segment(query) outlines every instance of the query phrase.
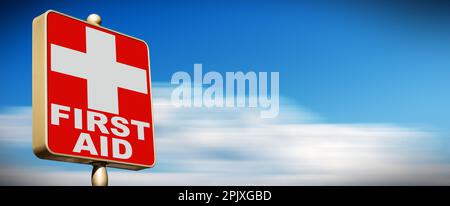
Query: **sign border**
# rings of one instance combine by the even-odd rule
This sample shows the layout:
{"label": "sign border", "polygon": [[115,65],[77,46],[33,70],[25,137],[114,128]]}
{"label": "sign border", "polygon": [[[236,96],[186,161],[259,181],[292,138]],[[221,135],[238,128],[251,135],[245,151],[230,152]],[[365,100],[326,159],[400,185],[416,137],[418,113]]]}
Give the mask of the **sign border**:
{"label": "sign border", "polygon": [[87,22],[67,15],[53,10],[48,10],[33,20],[32,49],[32,146],[34,154],[39,158],[44,159],[76,163],[91,164],[95,162],[106,162],[107,166],[117,168],[135,170],[139,170],[154,167],[156,160],[156,152],[153,121],[153,112],[151,117],[152,121],[153,155],[154,159],[151,165],[129,163],[115,160],[108,160],[97,158],[58,153],[51,151],[48,145],[48,117],[47,74],[48,70],[47,66],[47,24],[48,14],[54,13],[82,22],[90,25],[95,28],[99,28],[137,40],[144,43],[147,47],[148,61],[149,92],[151,105],[150,111],[153,111],[153,102],[151,98],[151,80],[149,46],[145,41],[125,34],[99,26],[91,24]]}

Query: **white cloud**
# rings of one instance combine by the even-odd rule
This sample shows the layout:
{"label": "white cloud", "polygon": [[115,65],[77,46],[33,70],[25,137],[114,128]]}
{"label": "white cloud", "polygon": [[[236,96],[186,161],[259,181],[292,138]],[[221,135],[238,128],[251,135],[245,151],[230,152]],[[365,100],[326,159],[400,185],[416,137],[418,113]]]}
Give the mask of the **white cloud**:
{"label": "white cloud", "polygon": [[31,107],[10,107],[0,110],[0,143],[2,144],[11,143],[16,144],[31,143]]}
{"label": "white cloud", "polygon": [[[174,108],[170,103],[170,89],[163,85],[154,85],[154,111],[157,163],[155,168],[141,171],[109,170],[110,185],[296,185],[333,185],[344,184],[348,185],[411,184],[429,185],[440,184],[450,184],[450,165],[437,163],[439,154],[424,145],[437,138],[434,132],[421,129],[407,128],[389,124],[331,124],[321,122],[319,116],[283,99],[280,106],[280,116],[275,119],[260,119],[258,110],[239,108]],[[48,170],[37,165],[30,168],[3,167],[0,171],[0,180],[5,184],[48,185],[85,185],[89,184],[89,168],[85,171]],[[1,133],[2,141],[11,141],[18,138],[7,138]],[[4,128],[21,128],[27,124],[17,127],[12,125]],[[8,118],[2,118],[0,123],[9,122]],[[18,132],[8,131],[10,135]]]}

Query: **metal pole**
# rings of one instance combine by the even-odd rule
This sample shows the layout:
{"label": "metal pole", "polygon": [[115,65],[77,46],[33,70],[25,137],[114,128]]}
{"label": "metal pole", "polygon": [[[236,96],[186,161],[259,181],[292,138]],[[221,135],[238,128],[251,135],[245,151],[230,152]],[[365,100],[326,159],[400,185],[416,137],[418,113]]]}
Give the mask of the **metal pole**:
{"label": "metal pole", "polygon": [[108,186],[108,176],[105,162],[95,162],[91,164],[93,165],[93,167],[91,176],[91,180],[92,186]]}
{"label": "metal pole", "polygon": [[[93,165],[93,167],[91,176],[91,180],[92,186],[108,186],[108,177],[107,173],[106,164],[105,162],[95,162],[91,164]],[[96,26],[100,26],[102,21],[100,16],[96,14],[90,14],[87,18],[88,23]]]}

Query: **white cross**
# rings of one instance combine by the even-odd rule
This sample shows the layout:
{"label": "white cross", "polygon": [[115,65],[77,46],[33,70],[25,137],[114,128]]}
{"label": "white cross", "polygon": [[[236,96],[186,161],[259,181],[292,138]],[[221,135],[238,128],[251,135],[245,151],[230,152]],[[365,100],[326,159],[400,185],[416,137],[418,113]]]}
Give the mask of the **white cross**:
{"label": "white cross", "polygon": [[51,47],[51,70],[76,77],[87,79],[88,108],[118,114],[118,87],[127,89],[142,93],[147,94],[147,78],[145,70],[116,62],[116,57],[115,36],[92,28],[86,27],[86,53],[81,52],[52,44]]}

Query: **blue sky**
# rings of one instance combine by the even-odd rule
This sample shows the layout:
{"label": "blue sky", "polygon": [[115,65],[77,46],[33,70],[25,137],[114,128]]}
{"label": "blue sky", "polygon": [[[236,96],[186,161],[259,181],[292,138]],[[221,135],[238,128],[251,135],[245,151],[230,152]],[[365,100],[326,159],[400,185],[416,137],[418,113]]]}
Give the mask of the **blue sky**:
{"label": "blue sky", "polygon": [[[447,156],[450,145],[450,96],[447,91],[450,87],[450,13],[447,6],[417,5],[394,3],[374,3],[370,4],[346,3],[317,3],[281,1],[264,1],[260,3],[229,1],[217,2],[149,1],[115,1],[106,3],[102,1],[66,1],[62,2],[45,1],[25,3],[12,3],[0,9],[0,23],[2,30],[0,34],[0,79],[1,91],[0,108],[6,113],[14,107],[31,107],[31,45],[32,19],[50,8],[81,19],[92,13],[99,13],[103,19],[103,26],[143,39],[149,44],[153,82],[168,83],[174,72],[182,70],[192,72],[194,63],[203,63],[203,72],[212,71],[257,71],[280,72],[280,94],[290,102],[279,108],[282,113],[292,107],[301,108],[319,115],[322,122],[329,124],[386,124],[432,132],[434,137],[420,143],[430,145],[433,154],[443,161],[450,160]],[[14,148],[7,147],[1,153],[25,152],[28,147]],[[26,156],[23,161],[36,162]],[[58,165],[61,163],[47,163],[51,165]]]}
{"label": "blue sky", "polygon": [[18,3],[2,9],[1,66],[2,95],[6,95],[0,101],[1,106],[29,106],[31,102],[31,19],[49,9],[53,9],[83,19],[93,11],[102,15],[104,26],[144,39],[151,45],[152,81],[167,82],[175,71],[183,70],[192,71],[194,63],[203,63],[205,71],[214,70],[221,72],[230,71],[279,71],[281,75],[281,93],[326,116],[327,121],[336,122],[358,121],[363,122],[388,122],[438,125],[444,127],[450,123],[450,112],[446,107],[450,101],[445,92],[450,85],[447,80],[450,48],[450,33],[446,27],[450,22],[449,13],[434,17],[422,12],[395,6],[390,10],[382,6],[368,6],[356,4],[321,4],[280,2],[264,2],[260,4],[232,2],[209,3],[205,2],[186,3],[178,2],[120,2],[104,3],[100,1],[62,2],[43,1],[45,3]]}

